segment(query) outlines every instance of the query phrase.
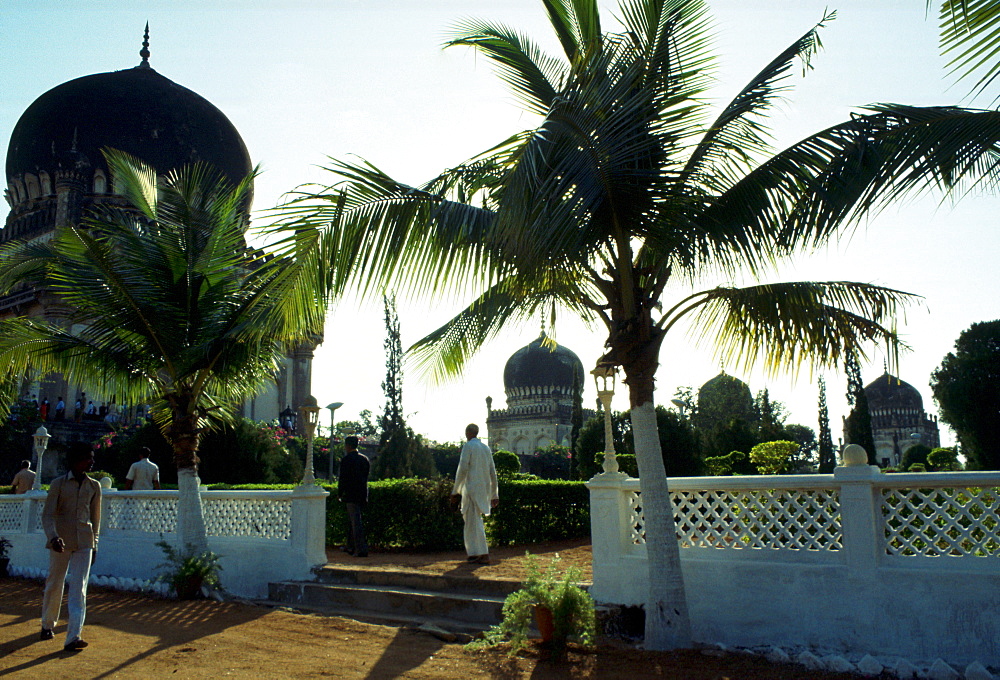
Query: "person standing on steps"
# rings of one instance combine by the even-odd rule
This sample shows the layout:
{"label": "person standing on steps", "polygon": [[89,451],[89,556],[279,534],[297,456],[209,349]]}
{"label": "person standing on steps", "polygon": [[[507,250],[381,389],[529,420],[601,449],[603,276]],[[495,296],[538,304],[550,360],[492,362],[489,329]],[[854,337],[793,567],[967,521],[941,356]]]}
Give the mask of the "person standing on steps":
{"label": "person standing on steps", "polygon": [[69,576],[68,621],[65,650],[76,652],[89,646],[81,637],[86,611],[86,593],[90,569],[96,554],[101,518],[101,485],[86,474],[94,465],[94,455],[90,445],[84,442],[72,442],[65,458],[71,472],[52,480],[42,515],[42,523],[50,552],[49,571],[43,595],[41,640],[51,640],[54,636],[53,629],[59,617],[67,571]]}
{"label": "person standing on steps", "polygon": [[471,422],[466,428],[465,434],[467,441],[463,446],[452,492],[453,501],[461,500],[460,508],[464,519],[464,541],[469,563],[490,564],[488,547],[483,518],[499,505],[497,476],[493,457],[489,447],[478,438],[479,426]]}
{"label": "person standing on steps", "polygon": [[368,499],[368,479],[370,471],[370,463],[367,457],[358,452],[358,436],[345,436],[345,454],[341,461],[338,479],[338,498],[345,503],[348,519],[346,552],[357,557],[368,557],[368,547],[365,537],[363,522],[363,511]]}

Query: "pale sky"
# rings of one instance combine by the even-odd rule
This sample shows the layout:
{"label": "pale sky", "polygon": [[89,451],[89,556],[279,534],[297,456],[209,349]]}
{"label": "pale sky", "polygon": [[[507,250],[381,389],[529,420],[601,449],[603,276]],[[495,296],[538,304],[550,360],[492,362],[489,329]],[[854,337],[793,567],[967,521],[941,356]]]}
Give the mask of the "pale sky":
{"label": "pale sky", "polygon": [[[102,3],[5,0],[0,11],[0,137],[5,145],[20,114],[42,93],[75,77],[137,66],[143,26],[149,20],[153,69],[210,100],[228,116],[243,136],[253,161],[264,168],[255,188],[255,210],[265,210],[298,184],[326,180],[316,167],[331,157],[361,156],[404,182],[418,184],[518,131],[538,125],[536,117],[521,113],[485,60],[464,49],[439,49],[451,24],[464,17],[488,19],[514,26],[557,53],[540,0],[423,0],[342,0],[286,2],[219,0]],[[798,69],[786,103],[771,119],[778,148],[846,119],[852,110],[869,103],[963,104],[967,86],[951,84],[936,48],[936,20],[926,18],[924,0],[729,0],[710,2],[717,18],[720,82],[713,94],[722,106],[770,60],[834,8],[839,16],[821,32],[824,45],[804,79]],[[1000,318],[996,273],[1000,244],[995,224],[1000,202],[995,196],[968,196],[955,207],[934,195],[888,210],[860,226],[851,238],[795,259],[769,280],[855,280],[885,285],[924,296],[924,303],[899,319],[899,331],[914,351],[902,355],[900,377],[921,391],[926,411],[936,413],[928,381],[960,332],[974,322]],[[314,360],[313,391],[320,404],[345,402],[336,418],[354,418],[361,409],[381,410],[385,336],[380,301],[362,305],[350,299],[332,309],[325,339]],[[460,380],[443,387],[429,385],[411,370],[405,375],[404,406],[414,430],[440,441],[458,441],[466,423],[485,421],[485,397],[504,407],[502,369],[509,355],[538,336],[538,322],[510,330],[485,348]],[[770,378],[720,364],[711,352],[675,329],[661,352],[656,401],[668,404],[678,386],[699,386],[724,368],[757,391],[765,387],[791,410],[791,420],[816,428],[816,377],[807,372]],[[428,301],[399,308],[404,347],[436,328],[461,308],[455,301]],[[601,353],[605,334],[563,314],[556,328],[556,340],[577,352],[588,371]],[[836,441],[846,409],[844,374],[827,374],[831,424]],[[882,373],[884,356],[876,349],[862,371],[866,384]],[[604,3],[604,30],[614,30],[614,4]],[[619,391],[613,408],[627,409],[627,396]],[[588,384],[584,403],[594,404],[594,385]],[[666,302],[686,291],[667,289]],[[706,279],[702,288],[729,282]]]}

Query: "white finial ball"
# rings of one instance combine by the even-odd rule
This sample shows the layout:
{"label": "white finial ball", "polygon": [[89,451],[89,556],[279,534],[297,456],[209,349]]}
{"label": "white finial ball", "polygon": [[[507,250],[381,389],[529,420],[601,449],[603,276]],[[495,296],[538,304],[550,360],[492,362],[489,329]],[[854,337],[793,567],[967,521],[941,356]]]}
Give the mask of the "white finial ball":
{"label": "white finial ball", "polygon": [[868,456],[866,451],[862,446],[855,444],[848,444],[843,450],[841,454],[842,464],[845,466],[860,466],[868,464]]}

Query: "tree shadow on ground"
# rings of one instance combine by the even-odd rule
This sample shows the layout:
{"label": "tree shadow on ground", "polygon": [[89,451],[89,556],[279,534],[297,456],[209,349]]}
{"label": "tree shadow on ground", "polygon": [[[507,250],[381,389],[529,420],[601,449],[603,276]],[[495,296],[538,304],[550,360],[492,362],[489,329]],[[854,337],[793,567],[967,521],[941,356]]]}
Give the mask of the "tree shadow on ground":
{"label": "tree shadow on ground", "polygon": [[400,677],[408,671],[421,665],[433,657],[436,652],[443,647],[444,643],[423,633],[409,629],[401,628],[368,673],[367,680],[386,680]]}
{"label": "tree shadow on ground", "polygon": [[[138,661],[174,646],[187,643],[264,616],[268,610],[206,600],[184,601],[135,595],[93,587],[88,589],[86,627],[102,626],[132,633],[138,632],[157,638],[154,645],[93,677],[103,678],[112,676]],[[5,625],[18,625],[40,617],[44,583],[39,581],[7,579],[0,581],[0,614],[11,615],[15,619]],[[61,623],[55,627],[56,641],[40,642],[36,633],[0,643],[0,659],[32,644],[57,645],[57,651],[28,660],[18,665],[0,670],[2,676],[37,667],[40,675],[43,671],[40,667],[51,661],[73,655],[62,650],[62,637],[65,633],[65,601],[61,613]],[[25,611],[38,613],[35,617],[25,615]]]}

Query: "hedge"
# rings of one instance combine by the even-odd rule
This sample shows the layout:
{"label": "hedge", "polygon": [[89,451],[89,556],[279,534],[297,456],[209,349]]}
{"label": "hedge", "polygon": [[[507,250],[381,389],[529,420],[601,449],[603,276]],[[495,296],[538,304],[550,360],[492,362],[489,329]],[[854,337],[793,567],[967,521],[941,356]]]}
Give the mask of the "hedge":
{"label": "hedge", "polygon": [[[433,551],[454,550],[463,548],[463,523],[460,513],[450,509],[451,480],[394,479],[369,482],[369,502],[365,511],[366,537],[371,548]],[[499,484],[500,505],[486,520],[487,535],[491,545],[498,546],[529,544],[551,540],[588,537],[590,529],[589,493],[582,482],[538,480],[501,480]],[[335,486],[323,485],[328,492],[326,539],[328,546],[345,544],[347,522],[345,505],[337,500]],[[245,490],[290,489],[292,485],[217,485],[208,486],[213,490]]]}

